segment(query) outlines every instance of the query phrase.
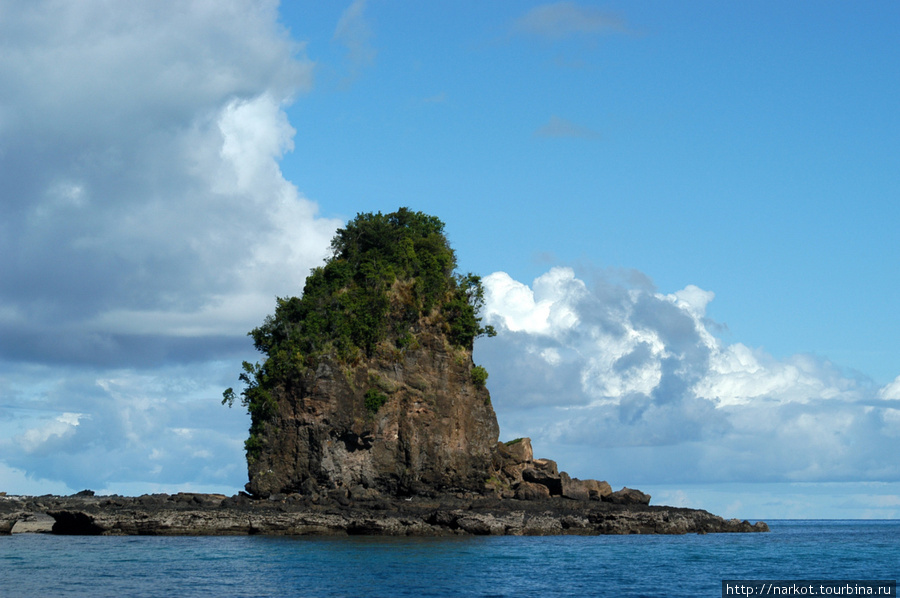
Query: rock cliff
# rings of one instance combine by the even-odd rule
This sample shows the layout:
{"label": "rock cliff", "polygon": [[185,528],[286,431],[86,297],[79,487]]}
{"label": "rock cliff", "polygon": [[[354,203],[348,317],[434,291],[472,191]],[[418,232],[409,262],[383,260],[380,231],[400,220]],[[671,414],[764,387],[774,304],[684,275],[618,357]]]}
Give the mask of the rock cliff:
{"label": "rock cliff", "polygon": [[[473,339],[494,332],[477,315],[484,298],[479,276],[454,274],[455,255],[443,233],[443,222],[431,216],[402,209],[393,214],[361,214],[337,232],[332,244],[333,256],[308,276],[302,297],[279,299],[275,314],[250,333],[257,349],[267,356],[262,364],[244,363],[242,402],[251,414],[250,436],[246,442],[249,475],[248,492],[259,498],[296,493],[311,496],[337,491],[402,496],[461,490],[481,491],[492,470],[499,430],[486,387],[487,372],[472,362]],[[236,394],[228,388],[224,402],[233,403]]]}
{"label": "rock cliff", "polygon": [[260,428],[261,451],[249,463],[249,493],[262,497],[295,492],[308,495],[343,489],[359,494],[367,491],[396,495],[420,494],[438,491],[481,490],[490,476],[499,430],[487,389],[473,380],[473,363],[470,350],[452,345],[436,323],[423,318],[414,327],[415,342],[402,349],[383,343],[372,354],[351,365],[331,358],[321,359],[314,369],[309,367],[295,384],[274,389],[277,410]]}

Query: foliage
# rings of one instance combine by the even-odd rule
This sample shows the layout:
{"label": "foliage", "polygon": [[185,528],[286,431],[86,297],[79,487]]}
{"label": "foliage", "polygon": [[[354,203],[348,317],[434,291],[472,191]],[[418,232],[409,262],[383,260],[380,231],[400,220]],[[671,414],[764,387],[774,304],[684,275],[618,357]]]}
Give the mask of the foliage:
{"label": "foliage", "polygon": [[[251,414],[251,438],[247,444],[248,456],[259,449],[258,437],[265,422],[274,415],[275,405],[271,392],[278,386],[288,387],[298,382],[308,368],[315,367],[324,355],[350,365],[364,356],[372,356],[381,342],[391,340],[395,349],[401,351],[417,347],[416,332],[422,318],[426,317],[441,327],[452,345],[471,351],[475,337],[496,334],[492,327],[482,325],[479,313],[484,303],[484,292],[480,277],[473,274],[455,275],[456,257],[444,233],[444,223],[436,217],[402,208],[393,213],[360,213],[343,228],[337,230],[331,244],[332,254],[322,266],[313,269],[307,279],[301,297],[277,298],[275,313],[249,333],[256,349],[267,356],[262,365],[245,363],[240,379],[245,385],[240,401]],[[232,405],[236,397],[232,388],[224,393],[223,404]]]}
{"label": "foliage", "polygon": [[387,402],[388,398],[385,394],[373,389],[369,389],[365,394],[364,404],[366,408],[370,413],[374,414]]}
{"label": "foliage", "polygon": [[484,367],[480,366],[473,366],[471,373],[472,382],[477,386],[481,387],[485,386],[486,381],[488,378],[488,372]]}
{"label": "foliage", "polygon": [[[243,361],[244,372],[239,375],[239,380],[245,384],[245,388],[241,395],[241,403],[248,411],[251,416],[250,436],[245,442],[245,449],[249,460],[258,459],[262,446],[261,439],[264,423],[272,418],[278,406],[268,389],[270,385],[270,378],[263,366]],[[223,394],[223,403],[232,406],[236,398],[233,388],[228,388]]]}

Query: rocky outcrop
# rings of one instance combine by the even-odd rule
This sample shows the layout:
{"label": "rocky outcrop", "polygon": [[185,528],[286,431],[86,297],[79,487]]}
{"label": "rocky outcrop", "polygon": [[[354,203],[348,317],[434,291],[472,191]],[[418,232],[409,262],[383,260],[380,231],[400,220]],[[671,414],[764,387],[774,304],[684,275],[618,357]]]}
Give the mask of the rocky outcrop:
{"label": "rocky outcrop", "polygon": [[315,369],[309,368],[297,382],[283,385],[274,393],[277,407],[274,416],[264,424],[259,455],[250,459],[248,492],[257,497],[296,493],[313,496],[337,490],[360,492],[371,489],[394,497],[457,490],[481,491],[490,473],[499,431],[487,388],[474,382],[471,351],[450,344],[438,326],[425,318],[421,319],[412,343],[401,349],[390,343],[381,344],[373,356],[350,365],[323,358]]}
{"label": "rocky outcrop", "polygon": [[644,493],[639,490],[624,487],[620,490],[612,493],[604,499],[612,503],[625,505],[632,504],[649,504],[651,498],[650,495]]}
{"label": "rocky outcrop", "polygon": [[9,533],[22,522],[39,520],[51,524],[26,531],[70,535],[356,535],[363,534],[404,536],[473,535],[583,535],[606,534],[673,534],[768,531],[766,524],[724,519],[701,510],[641,505],[620,505],[605,501],[584,501],[545,497],[541,500],[510,500],[463,494],[389,499],[354,500],[348,493],[334,492],[331,496],[314,498],[296,494],[274,500],[260,500],[241,495],[231,497],[203,494],[151,495],[137,497],[104,496],[40,497],[7,497],[0,500],[0,534]]}
{"label": "rocky outcrop", "polygon": [[520,438],[509,442],[498,444],[494,464],[496,473],[486,486],[501,497],[508,498],[512,497],[522,500],[540,500],[550,497],[558,497],[579,501],[605,501],[621,505],[640,504],[648,505],[651,497],[643,492],[626,488],[613,493],[608,482],[590,479],[582,480],[570,476],[564,471],[559,471],[557,463],[549,459],[534,459],[530,438]]}

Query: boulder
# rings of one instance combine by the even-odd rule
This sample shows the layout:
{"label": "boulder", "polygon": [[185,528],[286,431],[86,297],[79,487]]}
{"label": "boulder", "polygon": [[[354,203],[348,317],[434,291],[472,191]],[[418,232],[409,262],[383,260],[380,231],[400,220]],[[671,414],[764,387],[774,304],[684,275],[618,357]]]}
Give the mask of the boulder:
{"label": "boulder", "polygon": [[610,485],[605,481],[600,481],[591,479],[590,479],[580,481],[587,489],[591,500],[601,500],[605,497],[610,495],[612,492]]}
{"label": "boulder", "polygon": [[507,486],[514,486],[522,481],[522,474],[525,469],[532,466],[533,455],[530,438],[520,438],[506,443],[498,442],[494,466],[498,479]]}
{"label": "boulder", "polygon": [[544,469],[532,467],[525,469],[522,474],[523,481],[546,486],[551,496],[557,496],[561,495],[563,490],[562,481],[559,475],[555,475]]}
{"label": "boulder", "polygon": [[616,504],[629,505],[639,504],[648,505],[650,501],[651,496],[638,490],[625,487],[604,497],[602,500]]}
{"label": "boulder", "polygon": [[507,443],[502,443],[501,451],[505,451],[505,457],[514,464],[524,464],[533,462],[533,451],[530,438],[519,438]]}
{"label": "boulder", "polygon": [[519,500],[529,500],[529,501],[550,499],[550,494],[549,489],[544,485],[524,481],[519,483],[515,490],[515,498]]}
{"label": "boulder", "polygon": [[576,478],[572,478],[565,472],[560,472],[561,496],[569,499],[586,501],[590,499],[589,489],[585,483]]}
{"label": "boulder", "polygon": [[533,460],[533,468],[543,471],[552,476],[558,476],[558,467],[556,462],[550,459],[546,459],[542,458]]}

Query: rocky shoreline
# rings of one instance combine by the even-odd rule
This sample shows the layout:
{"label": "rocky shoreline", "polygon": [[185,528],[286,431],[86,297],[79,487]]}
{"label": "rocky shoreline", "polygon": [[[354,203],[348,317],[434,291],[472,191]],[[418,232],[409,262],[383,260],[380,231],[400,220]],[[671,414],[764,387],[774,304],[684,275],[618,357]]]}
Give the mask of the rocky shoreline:
{"label": "rocky shoreline", "polygon": [[669,534],[769,531],[765,523],[725,519],[702,510],[640,504],[618,504],[607,501],[578,501],[555,497],[544,500],[503,499],[462,493],[426,497],[357,499],[346,494],[312,499],[298,494],[261,500],[241,494],[234,496],[189,493],[145,495],[140,497],[98,496],[85,492],[70,496],[0,496],[0,534],[29,533],[49,533],[63,535],[375,535],[401,536]]}

